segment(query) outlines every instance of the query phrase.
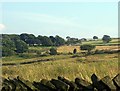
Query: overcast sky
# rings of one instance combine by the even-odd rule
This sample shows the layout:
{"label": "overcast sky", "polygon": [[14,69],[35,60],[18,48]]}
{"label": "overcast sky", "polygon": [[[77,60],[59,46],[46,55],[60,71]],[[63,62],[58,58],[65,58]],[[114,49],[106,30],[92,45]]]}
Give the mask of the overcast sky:
{"label": "overcast sky", "polygon": [[116,2],[76,2],[72,3],[68,2],[61,2],[57,3],[51,2],[40,2],[24,3],[26,2],[20,3],[16,3],[10,2],[12,3],[3,3],[2,6],[2,16],[1,18],[2,22],[0,22],[0,27],[2,27],[2,33],[14,34],[29,33],[35,34],[36,36],[39,35],[48,35],[46,36],[54,35],[52,36],[58,35],[64,37],[68,36],[80,38],[86,37],[84,38],[91,38],[95,35],[99,37],[102,37],[104,34],[109,35],[112,37],[118,37],[118,3]]}

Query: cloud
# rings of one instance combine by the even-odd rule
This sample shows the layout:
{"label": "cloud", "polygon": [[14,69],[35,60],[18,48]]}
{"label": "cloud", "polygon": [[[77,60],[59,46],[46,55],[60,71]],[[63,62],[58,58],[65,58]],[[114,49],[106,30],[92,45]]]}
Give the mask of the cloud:
{"label": "cloud", "polygon": [[5,25],[4,24],[0,24],[0,31],[4,29],[5,29]]}
{"label": "cloud", "polygon": [[[23,18],[30,21],[38,23],[43,23],[48,25],[52,25],[56,26],[54,25],[59,26],[66,27],[77,28],[81,28],[82,27],[82,23],[80,21],[78,24],[78,20],[76,23],[76,19],[75,21],[74,17],[62,17],[64,16],[60,17],[46,14],[32,13],[30,13],[26,12],[28,13],[23,12],[22,14],[24,14],[20,17],[23,19]],[[18,14],[21,12],[17,13]]]}

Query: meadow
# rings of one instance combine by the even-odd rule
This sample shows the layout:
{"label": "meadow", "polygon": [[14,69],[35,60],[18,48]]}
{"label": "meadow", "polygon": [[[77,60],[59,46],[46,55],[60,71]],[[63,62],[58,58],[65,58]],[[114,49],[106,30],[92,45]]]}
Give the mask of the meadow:
{"label": "meadow", "polygon": [[[28,54],[29,54],[28,58],[21,57],[16,55],[17,56],[6,57],[2,58],[2,60],[3,64],[10,63],[16,63],[16,65],[12,66],[3,66],[1,67],[2,71],[2,77],[8,78],[6,77],[12,77],[14,78],[18,76],[18,75],[21,77],[31,81],[39,81],[42,79],[46,79],[57,78],[57,76],[63,76],[71,80],[75,79],[76,77],[80,77],[91,82],[90,77],[94,72],[100,78],[105,77],[103,76],[109,75],[110,77],[114,77],[117,73],[118,75],[118,53],[108,54],[96,54],[87,56],[83,56],[71,57],[75,55],[76,54],[72,54],[74,48],[75,49],[76,47],[77,51],[77,55],[81,55],[80,52],[81,54],[80,46],[59,46],[61,47],[57,47],[58,55],[49,55],[40,57],[38,54],[33,53],[32,54],[30,50]],[[111,50],[118,49],[118,46],[113,44],[117,44],[119,42],[116,40],[111,41],[111,43],[113,45],[102,45],[102,46],[95,44],[97,45],[95,50]],[[49,47],[31,47],[28,49],[36,52],[37,51],[43,51],[41,52],[47,51],[51,48]],[[47,59],[51,59],[48,61],[40,62],[29,64],[20,65],[21,62],[29,62],[35,60],[45,60]],[[95,41],[88,41],[90,42],[86,42],[83,44],[87,43],[90,44],[94,42]],[[98,40],[98,41],[99,43],[102,41]]]}
{"label": "meadow", "polygon": [[3,77],[15,77],[19,75],[19,76],[29,80],[32,81],[38,81],[42,79],[48,79],[55,78],[60,75],[61,76],[63,76],[71,80],[75,79],[75,77],[82,77],[82,78],[87,80],[90,81],[90,76],[94,73],[98,75],[101,78],[107,75],[111,76],[109,77],[114,77],[118,72],[118,54],[95,54],[97,55],[93,55],[86,57],[81,57],[73,58],[59,59],[55,61],[43,62],[31,64],[22,65],[10,66],[3,66],[2,69],[2,73]]}

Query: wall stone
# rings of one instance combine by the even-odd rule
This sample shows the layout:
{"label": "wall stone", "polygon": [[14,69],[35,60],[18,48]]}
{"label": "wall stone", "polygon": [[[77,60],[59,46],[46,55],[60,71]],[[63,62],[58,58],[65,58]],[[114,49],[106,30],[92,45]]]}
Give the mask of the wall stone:
{"label": "wall stone", "polygon": [[19,77],[19,76],[16,78],[9,78],[8,76],[8,79],[3,78],[2,81],[2,90],[0,91],[120,91],[120,74],[118,74],[112,79],[108,76],[103,77],[105,78],[99,79],[94,73],[91,77],[91,79],[92,83],[89,82],[81,78],[75,78],[75,81],[71,81],[67,79],[64,77],[58,76],[58,79],[50,79],[52,80],[43,79],[39,82],[30,82],[29,80],[25,80],[25,79]]}

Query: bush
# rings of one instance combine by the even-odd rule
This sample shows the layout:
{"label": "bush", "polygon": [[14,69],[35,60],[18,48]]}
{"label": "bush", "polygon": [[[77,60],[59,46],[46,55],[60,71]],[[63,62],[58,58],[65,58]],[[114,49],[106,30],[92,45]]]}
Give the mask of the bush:
{"label": "bush", "polygon": [[102,39],[104,43],[110,43],[108,42],[112,40],[109,35],[104,35]]}
{"label": "bush", "polygon": [[12,50],[6,47],[3,47],[2,50],[2,56],[11,56],[16,53]]}
{"label": "bush", "polygon": [[87,50],[88,52],[88,53],[95,48],[95,45],[85,44],[83,45],[81,45],[80,48],[82,50]]}
{"label": "bush", "polygon": [[16,50],[17,53],[22,53],[28,51],[28,46],[24,41],[20,40],[16,40],[15,42]]}
{"label": "bush", "polygon": [[57,50],[55,48],[51,48],[50,51],[50,55],[56,55],[57,54]]}

